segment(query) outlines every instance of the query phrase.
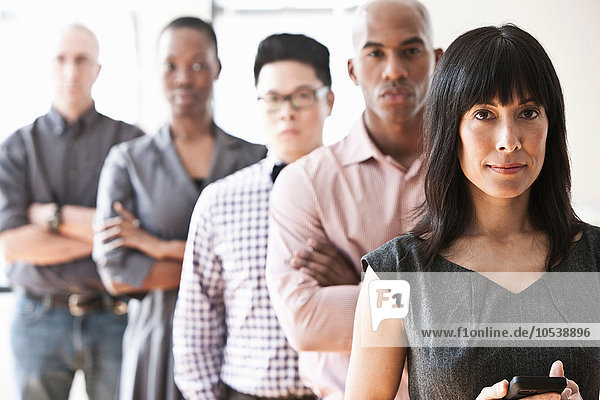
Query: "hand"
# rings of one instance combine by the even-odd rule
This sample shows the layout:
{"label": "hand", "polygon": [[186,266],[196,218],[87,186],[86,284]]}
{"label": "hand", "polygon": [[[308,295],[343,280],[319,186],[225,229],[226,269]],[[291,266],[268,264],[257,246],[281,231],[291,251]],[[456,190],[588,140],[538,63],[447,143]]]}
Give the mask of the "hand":
{"label": "hand", "polygon": [[475,400],[501,399],[507,394],[509,384],[507,380],[503,380],[498,382],[492,386],[483,388],[480,393]]}
{"label": "hand", "polygon": [[28,215],[30,223],[37,226],[41,227],[45,230],[49,231],[49,221],[50,217],[54,214],[57,208],[57,203],[32,203],[28,209]]}
{"label": "hand", "polygon": [[308,242],[310,250],[295,251],[290,261],[292,266],[301,271],[314,278],[320,286],[355,285],[360,282],[360,277],[353,265],[346,260],[344,256],[331,245],[317,241],[311,238]]}
{"label": "hand", "polygon": [[[568,379],[567,388],[565,388],[561,395],[560,400],[583,400],[579,392],[579,388],[577,384],[572,380]],[[559,359],[553,363],[551,367],[549,376],[564,377],[564,368],[562,363]]]}
{"label": "hand", "polygon": [[104,245],[105,251],[110,251],[117,248],[126,247],[136,249],[158,259],[160,256],[157,252],[160,240],[154,236],[141,229],[139,220],[133,214],[126,210],[120,202],[115,202],[112,207],[119,216],[107,219],[102,223],[95,226],[94,229],[96,235]]}
{"label": "hand", "polygon": [[[573,380],[568,380],[568,385],[561,394],[553,393],[548,393],[525,397],[524,400],[582,400],[580,395],[578,386]],[[489,387],[485,387],[480,393],[476,400],[501,399],[508,393],[508,381],[504,380]],[[564,371],[562,362],[557,360],[552,364],[549,376],[561,377],[564,376]]]}

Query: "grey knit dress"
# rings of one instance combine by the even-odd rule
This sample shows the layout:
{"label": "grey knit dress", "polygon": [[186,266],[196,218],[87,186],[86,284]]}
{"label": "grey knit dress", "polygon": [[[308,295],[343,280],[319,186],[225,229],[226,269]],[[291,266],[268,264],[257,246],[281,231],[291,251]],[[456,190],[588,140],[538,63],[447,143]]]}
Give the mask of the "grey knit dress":
{"label": "grey knit dress", "polygon": [[[582,236],[565,259],[520,293],[513,293],[480,274],[438,257],[430,271],[437,274],[423,273],[423,264],[417,250],[420,239],[410,233],[396,238],[363,257],[363,269],[371,266],[381,279],[389,279],[387,273],[396,273],[398,277],[410,280],[411,289],[408,315],[403,319],[409,347],[407,354],[410,396],[412,400],[425,399],[475,399],[482,388],[517,375],[547,375],[554,360],[563,361],[566,376],[578,383],[583,399],[598,399],[600,390],[600,341],[592,342],[576,338],[562,342],[514,340],[495,346],[493,341],[473,343],[473,339],[464,338],[445,346],[434,345],[433,339],[423,338],[422,330],[450,323],[466,324],[479,323],[521,323],[526,327],[544,323],[600,323],[600,307],[589,307],[600,303],[600,228],[586,224]],[[585,272],[585,274],[568,274],[574,272]]]}

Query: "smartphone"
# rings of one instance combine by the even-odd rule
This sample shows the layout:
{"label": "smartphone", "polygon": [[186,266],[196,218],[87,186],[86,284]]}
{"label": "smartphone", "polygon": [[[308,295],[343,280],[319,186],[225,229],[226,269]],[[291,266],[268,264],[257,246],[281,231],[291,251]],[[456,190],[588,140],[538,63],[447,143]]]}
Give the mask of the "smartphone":
{"label": "smartphone", "polygon": [[508,392],[504,399],[518,399],[539,394],[553,392],[561,394],[567,385],[567,378],[563,377],[533,376],[514,376],[510,382]]}

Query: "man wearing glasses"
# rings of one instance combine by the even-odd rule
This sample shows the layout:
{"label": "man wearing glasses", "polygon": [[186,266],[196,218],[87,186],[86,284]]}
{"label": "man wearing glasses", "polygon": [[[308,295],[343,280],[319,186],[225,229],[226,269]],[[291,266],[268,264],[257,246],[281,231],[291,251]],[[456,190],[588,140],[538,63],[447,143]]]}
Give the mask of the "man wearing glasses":
{"label": "man wearing glasses", "polygon": [[[303,35],[277,34],[264,39],[259,46],[254,65],[255,80],[269,147],[267,158],[208,186],[201,194],[192,216],[184,260],[178,301],[174,318],[174,350],[176,383],[187,399],[228,399],[232,400],[257,399],[314,399],[312,391],[302,384],[298,371],[298,355],[288,344],[271,305],[264,277],[267,249],[269,195],[278,173],[285,166],[322,145],[322,131],[324,122],[331,112],[334,98],[330,88],[329,52],[325,46]],[[328,260],[346,268],[344,260],[335,252],[328,252]]]}

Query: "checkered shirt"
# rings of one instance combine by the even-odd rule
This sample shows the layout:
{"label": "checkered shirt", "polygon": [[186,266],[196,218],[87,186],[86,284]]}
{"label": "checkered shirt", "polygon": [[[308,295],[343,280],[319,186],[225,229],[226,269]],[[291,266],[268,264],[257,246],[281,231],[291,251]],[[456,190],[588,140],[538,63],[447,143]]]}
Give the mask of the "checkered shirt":
{"label": "checkered shirt", "polygon": [[265,270],[267,249],[269,196],[272,188],[271,173],[274,163],[271,157],[256,163],[206,187],[199,198],[192,216],[184,260],[179,295],[174,318],[175,381],[186,399],[224,399],[223,383],[240,392],[262,397],[302,396],[312,392],[301,383],[298,371],[298,357],[285,338],[271,305],[265,281]]}

